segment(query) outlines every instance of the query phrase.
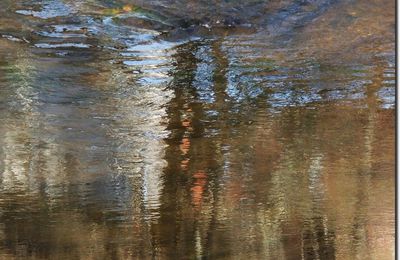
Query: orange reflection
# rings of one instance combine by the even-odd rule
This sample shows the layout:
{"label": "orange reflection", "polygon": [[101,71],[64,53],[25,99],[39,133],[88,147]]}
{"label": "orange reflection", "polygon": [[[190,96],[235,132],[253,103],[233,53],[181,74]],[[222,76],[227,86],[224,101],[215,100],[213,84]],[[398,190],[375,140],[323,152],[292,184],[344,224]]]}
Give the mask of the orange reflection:
{"label": "orange reflection", "polygon": [[123,6],[122,10],[123,8],[123,11],[127,12],[131,12],[133,9],[131,5],[127,5]]}
{"label": "orange reflection", "polygon": [[182,170],[187,170],[188,168],[190,159],[189,158],[185,158],[187,159],[182,160],[180,165]]}
{"label": "orange reflection", "polygon": [[205,172],[201,170],[199,170],[199,171],[193,174],[194,180],[195,178],[194,185],[191,189],[192,195],[192,202],[193,204],[196,208],[200,206],[203,198],[203,195],[207,181],[207,176]]}
{"label": "orange reflection", "polygon": [[180,146],[180,150],[181,150],[183,155],[185,155],[189,152],[190,148],[190,143],[191,143],[189,138],[187,137],[183,137]]}

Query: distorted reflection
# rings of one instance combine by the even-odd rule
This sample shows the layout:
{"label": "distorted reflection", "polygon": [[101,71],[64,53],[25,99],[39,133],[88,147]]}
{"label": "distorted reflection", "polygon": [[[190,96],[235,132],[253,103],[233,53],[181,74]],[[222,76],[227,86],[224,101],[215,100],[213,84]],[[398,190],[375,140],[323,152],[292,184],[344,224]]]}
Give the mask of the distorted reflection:
{"label": "distorted reflection", "polygon": [[11,259],[237,259],[392,259],[394,254],[394,137],[395,101],[394,2],[387,0],[345,1],[236,1],[186,2],[178,1],[40,0],[0,1],[0,259]]}

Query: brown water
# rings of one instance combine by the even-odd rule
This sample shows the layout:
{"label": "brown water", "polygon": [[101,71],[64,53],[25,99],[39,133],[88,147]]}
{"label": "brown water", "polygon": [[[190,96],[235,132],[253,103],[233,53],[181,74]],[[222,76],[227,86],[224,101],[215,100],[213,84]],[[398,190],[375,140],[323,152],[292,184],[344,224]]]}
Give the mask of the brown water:
{"label": "brown water", "polygon": [[394,0],[327,1],[284,1],[269,3],[262,1],[210,1],[213,5],[200,1],[153,1],[45,0],[41,1],[1,0],[0,8],[0,259],[359,259],[394,259],[394,125],[395,115]]}

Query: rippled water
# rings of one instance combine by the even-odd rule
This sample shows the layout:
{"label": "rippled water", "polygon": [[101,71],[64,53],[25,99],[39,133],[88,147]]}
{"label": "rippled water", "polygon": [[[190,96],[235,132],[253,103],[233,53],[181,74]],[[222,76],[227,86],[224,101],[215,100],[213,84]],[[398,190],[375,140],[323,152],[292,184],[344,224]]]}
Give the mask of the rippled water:
{"label": "rippled water", "polygon": [[394,1],[385,0],[249,1],[193,1],[27,0],[1,0],[0,8],[0,258],[73,259],[394,259],[394,128],[395,110]]}

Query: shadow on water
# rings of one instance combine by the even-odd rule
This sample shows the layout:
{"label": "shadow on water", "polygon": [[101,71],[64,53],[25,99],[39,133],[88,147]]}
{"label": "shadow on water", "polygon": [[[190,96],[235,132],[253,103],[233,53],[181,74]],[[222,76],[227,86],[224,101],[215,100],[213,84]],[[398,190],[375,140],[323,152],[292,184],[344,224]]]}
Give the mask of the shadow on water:
{"label": "shadow on water", "polygon": [[0,195],[0,258],[66,259],[225,259],[237,258],[264,259],[392,259],[394,252],[394,101],[395,83],[393,2],[384,0],[352,1],[278,1],[273,3],[262,1],[216,1],[211,5],[201,1],[89,1],[46,0],[42,1],[1,1],[0,6]]}

